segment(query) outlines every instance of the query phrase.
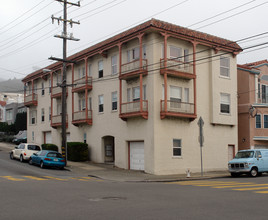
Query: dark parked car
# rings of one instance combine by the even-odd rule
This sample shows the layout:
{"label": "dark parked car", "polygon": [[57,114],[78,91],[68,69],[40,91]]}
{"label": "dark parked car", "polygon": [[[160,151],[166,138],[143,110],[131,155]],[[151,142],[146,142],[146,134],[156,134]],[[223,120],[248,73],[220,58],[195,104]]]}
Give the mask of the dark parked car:
{"label": "dark parked car", "polygon": [[27,143],[27,137],[22,137],[24,138],[16,138],[12,140],[12,142],[18,145],[18,144],[23,143]]}
{"label": "dark parked car", "polygon": [[42,151],[35,153],[30,157],[29,164],[34,164],[38,165],[42,168],[47,167],[57,167],[61,169],[63,169],[65,165],[65,161],[62,155],[56,151],[42,150]]}

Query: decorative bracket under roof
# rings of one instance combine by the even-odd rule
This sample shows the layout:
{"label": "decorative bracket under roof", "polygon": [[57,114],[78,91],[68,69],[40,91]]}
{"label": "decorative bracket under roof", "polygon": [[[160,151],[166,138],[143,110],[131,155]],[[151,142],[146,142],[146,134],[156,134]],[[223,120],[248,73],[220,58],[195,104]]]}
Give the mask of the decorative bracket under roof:
{"label": "decorative bracket under roof", "polygon": [[107,58],[108,53],[106,52],[108,51],[100,51],[99,53],[102,57]]}

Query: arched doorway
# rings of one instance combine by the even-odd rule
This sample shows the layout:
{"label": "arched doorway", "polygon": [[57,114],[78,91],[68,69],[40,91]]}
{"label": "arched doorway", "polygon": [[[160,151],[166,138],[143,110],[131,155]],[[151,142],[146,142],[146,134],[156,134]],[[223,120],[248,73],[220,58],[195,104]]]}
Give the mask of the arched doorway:
{"label": "arched doorway", "polygon": [[103,139],[104,153],[104,162],[107,163],[114,163],[115,148],[114,145],[114,137],[112,136],[105,136],[101,139]]}

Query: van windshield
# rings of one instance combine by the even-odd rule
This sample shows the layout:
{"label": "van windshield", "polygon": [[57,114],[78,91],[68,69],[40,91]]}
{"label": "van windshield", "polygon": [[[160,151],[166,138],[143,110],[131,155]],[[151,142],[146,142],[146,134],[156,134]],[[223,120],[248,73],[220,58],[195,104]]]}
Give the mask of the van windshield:
{"label": "van windshield", "polygon": [[253,158],[254,155],[254,151],[245,151],[241,152],[238,152],[235,157],[236,159],[243,158]]}

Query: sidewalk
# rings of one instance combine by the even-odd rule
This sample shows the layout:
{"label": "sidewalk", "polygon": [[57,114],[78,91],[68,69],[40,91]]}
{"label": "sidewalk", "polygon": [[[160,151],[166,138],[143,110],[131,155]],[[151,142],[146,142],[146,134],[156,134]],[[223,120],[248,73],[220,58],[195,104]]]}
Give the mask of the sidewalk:
{"label": "sidewalk", "polygon": [[176,181],[199,180],[206,179],[223,178],[231,176],[228,171],[206,172],[201,177],[201,173],[191,173],[189,178],[186,174],[166,175],[154,175],[146,173],[142,171],[127,170],[118,168],[111,164],[96,164],[92,162],[76,162],[68,161],[66,169],[73,171],[80,170],[80,172],[86,172],[90,176],[106,180],[122,182],[172,182]]}
{"label": "sidewalk", "polygon": [[[229,177],[230,175],[227,170],[225,171],[209,172],[205,172],[202,177],[200,173],[191,173],[189,178],[186,174],[168,175],[156,175],[148,174],[142,171],[127,170],[115,167],[113,164],[97,164],[89,161],[85,162],[77,162],[67,161],[67,165],[65,169],[70,171],[82,173],[89,176],[95,177],[100,179],[113,181],[124,182],[171,182],[175,181],[196,180],[219,178]],[[12,144],[4,143],[0,142],[0,150],[8,152],[12,149],[16,146]]]}

